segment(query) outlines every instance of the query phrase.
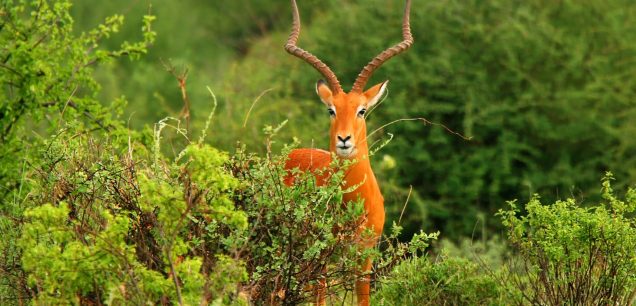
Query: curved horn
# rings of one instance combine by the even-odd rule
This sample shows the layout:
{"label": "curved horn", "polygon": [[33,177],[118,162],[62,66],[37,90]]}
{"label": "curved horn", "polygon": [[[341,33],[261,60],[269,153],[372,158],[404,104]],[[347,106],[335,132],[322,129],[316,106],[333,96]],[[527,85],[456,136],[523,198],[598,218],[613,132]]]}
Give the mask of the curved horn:
{"label": "curved horn", "polygon": [[305,61],[310,64],[324,76],[331,89],[335,93],[342,91],[340,84],[336,76],[329,67],[314,55],[296,46],[300,31],[300,19],[297,5],[295,0],[292,0],[293,22],[293,27],[286,44],[285,45],[285,50],[289,53],[304,60]]}
{"label": "curved horn", "polygon": [[402,29],[403,41],[387,49],[378,55],[364,67],[358,76],[352,88],[352,92],[362,92],[368,80],[375,70],[381,66],[385,61],[405,51],[410,48],[414,41],[410,28],[410,12],[411,0],[407,0],[404,13]]}

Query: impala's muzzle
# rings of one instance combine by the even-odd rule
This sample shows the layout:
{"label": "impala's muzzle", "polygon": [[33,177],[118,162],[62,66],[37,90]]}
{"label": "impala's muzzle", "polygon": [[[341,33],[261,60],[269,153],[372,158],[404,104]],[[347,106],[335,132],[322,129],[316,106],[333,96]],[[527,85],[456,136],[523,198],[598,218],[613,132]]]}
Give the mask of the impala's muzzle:
{"label": "impala's muzzle", "polygon": [[351,135],[349,135],[345,137],[344,138],[339,135],[337,135],[336,147],[336,154],[342,157],[347,157],[352,156],[355,150],[355,146]]}

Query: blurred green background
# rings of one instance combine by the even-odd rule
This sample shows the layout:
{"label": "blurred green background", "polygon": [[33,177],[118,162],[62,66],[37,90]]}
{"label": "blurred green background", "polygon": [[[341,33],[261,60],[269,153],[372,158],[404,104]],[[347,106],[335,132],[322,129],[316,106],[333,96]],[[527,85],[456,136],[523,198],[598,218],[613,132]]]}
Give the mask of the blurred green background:
{"label": "blurred green background", "polygon": [[[413,0],[411,23],[415,44],[410,51],[391,60],[378,70],[368,85],[390,79],[388,99],[368,118],[369,132],[396,119],[423,117],[472,138],[469,142],[439,127],[416,122],[400,122],[383,129],[374,138],[381,140],[393,134],[395,138],[372,158],[385,197],[389,223],[399,217],[412,185],[412,193],[402,221],[407,236],[419,229],[441,231],[442,237],[485,236],[499,232],[498,222],[492,215],[510,199],[528,200],[533,193],[541,193],[547,201],[571,196],[589,203],[596,200],[598,182],[606,170],[613,171],[618,181],[613,184],[620,191],[636,179],[636,2],[629,0],[445,0],[441,1]],[[193,131],[200,131],[213,105],[206,87],[210,87],[220,100],[209,138],[213,144],[231,153],[240,141],[251,151],[264,152],[262,127],[289,120],[278,138],[279,145],[298,137],[303,146],[328,147],[328,114],[314,93],[314,84],[321,76],[308,65],[284,52],[283,46],[292,23],[289,1],[278,0],[154,1],[132,1],[116,0],[97,2],[84,0],[74,3],[73,14],[79,31],[92,28],[114,13],[124,13],[126,25],[107,42],[115,49],[123,40],[138,40],[141,17],[150,10],[158,17],[153,26],[158,35],[155,44],[141,62],[116,61],[96,71],[105,104],[123,95],[129,99],[126,116],[133,128],[144,128],[167,116],[177,116],[183,104],[175,78],[163,67],[162,61],[173,63],[179,71],[187,67]],[[298,0],[303,26],[298,44],[330,65],[347,91],[360,69],[376,54],[400,40],[403,0]],[[261,93],[248,119],[244,127],[247,111]]]}

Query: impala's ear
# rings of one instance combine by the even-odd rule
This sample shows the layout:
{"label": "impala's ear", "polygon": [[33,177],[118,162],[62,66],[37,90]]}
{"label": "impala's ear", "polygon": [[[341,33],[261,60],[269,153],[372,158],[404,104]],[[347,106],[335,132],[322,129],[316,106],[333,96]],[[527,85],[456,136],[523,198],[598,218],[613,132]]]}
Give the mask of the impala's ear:
{"label": "impala's ear", "polygon": [[387,80],[372,87],[366,91],[365,91],[363,95],[365,96],[367,100],[366,107],[370,108],[378,102],[384,94],[386,90],[386,88],[388,84],[388,80]]}
{"label": "impala's ear", "polygon": [[322,102],[326,104],[328,106],[332,105],[333,97],[332,91],[324,80],[319,80],[316,85],[316,91]]}

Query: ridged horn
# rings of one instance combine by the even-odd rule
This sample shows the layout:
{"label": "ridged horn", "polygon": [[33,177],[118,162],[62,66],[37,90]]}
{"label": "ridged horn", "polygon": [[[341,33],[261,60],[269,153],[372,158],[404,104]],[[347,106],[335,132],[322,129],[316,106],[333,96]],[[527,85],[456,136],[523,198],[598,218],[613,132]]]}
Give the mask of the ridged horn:
{"label": "ridged horn", "polygon": [[295,0],[292,0],[293,27],[286,44],[285,45],[285,50],[289,53],[304,60],[315,68],[319,72],[323,75],[331,90],[335,93],[342,92],[342,89],[336,76],[329,67],[314,55],[296,46],[300,31],[300,19],[297,5]]}

